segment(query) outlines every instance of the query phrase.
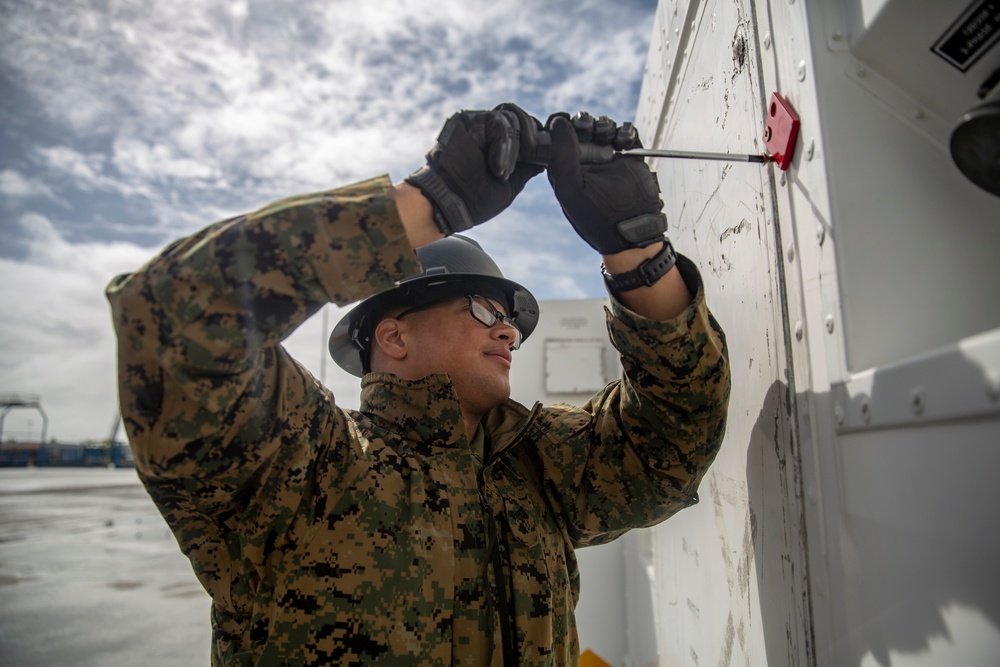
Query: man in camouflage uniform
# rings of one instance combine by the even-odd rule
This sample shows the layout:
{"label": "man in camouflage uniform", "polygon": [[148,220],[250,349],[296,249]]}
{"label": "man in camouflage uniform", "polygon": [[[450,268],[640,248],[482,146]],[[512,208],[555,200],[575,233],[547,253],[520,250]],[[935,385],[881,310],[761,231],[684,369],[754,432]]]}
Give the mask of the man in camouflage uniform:
{"label": "man in camouflage uniform", "polygon": [[[599,164],[581,164],[581,148],[629,148],[636,139],[610,121],[554,115],[545,127],[513,104],[489,111],[459,113],[448,120],[423,169],[394,187],[385,176],[334,190],[285,199],[177,241],[138,272],[116,278],[108,289],[119,340],[120,404],[140,476],[212,598],[213,665],[561,665],[579,662],[574,612],[580,588],[574,548],[610,541],[634,527],[651,526],[697,501],[697,486],[721,443],[730,388],[725,337],[708,311],[698,270],[669,247],[656,180],[642,160],[622,157]],[[602,255],[610,293],[609,331],[625,372],[583,406],[524,407],[508,400],[511,352],[534,325],[536,303],[527,291],[490,269],[455,278],[435,282],[417,259],[448,241],[474,254],[486,255],[459,237],[433,242],[496,216],[547,163],[549,180],[572,226]],[[340,364],[363,377],[361,410],[339,409],[331,393],[285,352],[280,342],[326,302],[343,304],[365,299],[336,331],[330,347]]]}

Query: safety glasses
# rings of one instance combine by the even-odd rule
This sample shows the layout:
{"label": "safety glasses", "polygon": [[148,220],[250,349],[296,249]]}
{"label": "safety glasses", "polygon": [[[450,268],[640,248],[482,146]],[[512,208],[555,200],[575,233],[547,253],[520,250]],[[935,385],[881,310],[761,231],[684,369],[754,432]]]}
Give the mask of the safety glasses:
{"label": "safety glasses", "polygon": [[[489,300],[477,294],[464,296],[468,301],[468,309],[471,316],[477,321],[489,328],[494,327],[498,322],[502,322],[514,330],[514,339],[511,345],[512,350],[519,349],[522,339],[522,333],[512,319],[498,310]],[[397,314],[394,319],[400,319],[407,315],[439,305],[439,303],[420,305]]]}

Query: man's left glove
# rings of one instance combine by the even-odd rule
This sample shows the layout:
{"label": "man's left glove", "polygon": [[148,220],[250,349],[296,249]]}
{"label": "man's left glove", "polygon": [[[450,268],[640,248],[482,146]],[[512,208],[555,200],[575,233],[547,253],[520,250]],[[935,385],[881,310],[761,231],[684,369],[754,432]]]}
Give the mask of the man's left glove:
{"label": "man's left glove", "polygon": [[605,255],[614,254],[630,248],[644,247],[663,240],[667,227],[658,183],[655,176],[641,158],[616,155],[602,162],[583,163],[582,155],[603,153],[610,155],[612,151],[641,147],[637,134],[631,124],[626,123],[619,127],[608,117],[594,118],[584,112],[571,119],[565,112],[549,116],[546,126],[551,136],[551,156],[548,168],[548,178],[565,215],[579,235],[598,252]]}
{"label": "man's left glove", "polygon": [[489,111],[461,111],[447,119],[434,147],[427,153],[427,165],[410,175],[405,181],[420,189],[433,206],[435,222],[441,232],[447,235],[463,231],[491,219],[508,207],[530,179],[542,171],[542,166],[520,162],[519,156],[536,155],[535,143],[541,128],[540,122],[512,103],[504,103]]}

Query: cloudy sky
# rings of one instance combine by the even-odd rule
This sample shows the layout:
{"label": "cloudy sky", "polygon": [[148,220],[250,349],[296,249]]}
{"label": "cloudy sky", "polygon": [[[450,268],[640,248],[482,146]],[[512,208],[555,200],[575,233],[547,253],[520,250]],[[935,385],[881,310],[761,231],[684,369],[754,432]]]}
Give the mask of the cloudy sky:
{"label": "cloudy sky", "polygon": [[[418,167],[446,117],[461,108],[486,108],[511,100],[543,120],[552,112],[585,110],[627,121],[634,116],[657,1],[403,0],[202,0],[180,3],[122,0],[3,0],[0,11],[0,394],[38,395],[49,418],[48,436],[66,442],[106,438],[116,410],[114,339],[103,288],[114,275],[137,268],[164,245],[217,219],[250,210],[282,196],[334,187],[387,172],[396,182]],[[604,296],[596,255],[571,232],[542,176],[533,181],[509,211],[474,233],[510,277],[529,286],[540,299]],[[289,349],[336,391],[342,405],[356,407],[358,382],[324,359],[323,316],[314,317],[287,342]],[[38,437],[42,419],[34,410],[13,410],[4,423],[4,437]],[[342,311],[328,307],[329,327]]]}

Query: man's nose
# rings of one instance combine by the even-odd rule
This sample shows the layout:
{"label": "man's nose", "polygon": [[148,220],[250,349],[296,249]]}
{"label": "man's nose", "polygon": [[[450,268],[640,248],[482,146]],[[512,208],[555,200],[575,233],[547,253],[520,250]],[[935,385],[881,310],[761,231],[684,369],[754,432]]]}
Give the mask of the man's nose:
{"label": "man's nose", "polygon": [[519,346],[519,330],[511,323],[507,320],[498,320],[492,328],[493,334],[497,339],[509,342],[511,345]]}

